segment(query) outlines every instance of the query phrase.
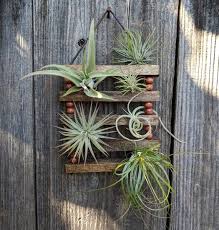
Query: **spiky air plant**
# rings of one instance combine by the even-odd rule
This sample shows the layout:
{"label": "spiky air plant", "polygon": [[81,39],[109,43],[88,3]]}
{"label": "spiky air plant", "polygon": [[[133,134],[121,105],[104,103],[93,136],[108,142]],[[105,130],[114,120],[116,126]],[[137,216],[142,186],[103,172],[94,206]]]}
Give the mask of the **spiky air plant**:
{"label": "spiky air plant", "polygon": [[131,207],[138,211],[144,211],[150,213],[151,215],[155,215],[155,213],[169,207],[168,199],[169,195],[173,190],[166,170],[173,170],[173,166],[167,156],[159,152],[159,146],[153,146],[145,148],[137,148],[129,159],[125,160],[118,165],[115,170],[115,173],[119,178],[115,184],[120,183],[124,196],[127,201],[129,205],[128,209]]}
{"label": "spiky air plant", "polygon": [[[140,106],[136,107],[133,111],[131,111],[130,106],[130,104],[134,98],[140,94],[141,93],[138,93],[130,99],[127,106],[127,110],[128,111],[124,110],[126,114],[122,115],[121,115],[116,119],[116,123],[115,125],[118,133],[122,138],[127,140],[130,141],[140,141],[148,137],[151,133],[151,125],[149,119],[145,118],[147,117],[142,116],[144,113],[144,106]],[[131,134],[134,138],[135,139],[131,139],[123,135],[120,130],[118,124],[120,119],[124,119],[122,118],[129,119],[128,129]],[[144,120],[147,124],[149,128],[149,129],[145,134],[141,134],[141,132],[143,128],[145,125],[143,122]]]}
{"label": "spiky air plant", "polygon": [[124,94],[130,93],[141,92],[145,90],[145,84],[141,83],[145,80],[144,79],[143,77],[139,77],[135,75],[129,74],[128,75],[117,77],[115,78],[117,79],[116,84],[116,88]]}
{"label": "spiky air plant", "polygon": [[152,32],[145,40],[143,37],[142,33],[137,31],[126,30],[121,33],[117,39],[117,47],[113,49],[115,54],[114,60],[116,63],[123,64],[146,64],[150,63],[154,60],[156,51],[156,47],[157,39],[154,38],[154,32]]}
{"label": "spiky air plant", "polygon": [[61,135],[64,136],[59,140],[63,142],[60,146],[59,144],[61,155],[66,154],[70,155],[70,154],[74,155],[74,158],[77,158],[79,163],[81,158],[83,159],[85,164],[89,154],[97,161],[95,153],[95,149],[106,156],[108,155],[105,149],[106,144],[104,140],[109,139],[114,139],[108,135],[113,132],[112,129],[114,127],[104,127],[109,119],[110,119],[110,115],[106,115],[105,117],[98,121],[96,120],[98,111],[97,105],[93,110],[91,105],[88,117],[85,114],[84,108],[80,104],[79,107],[75,106],[76,112],[74,115],[74,119],[72,119],[65,114],[60,114],[60,119],[64,127],[59,127]]}
{"label": "spiky air plant", "polygon": [[[105,98],[111,100],[113,99],[107,95],[97,91],[96,89],[99,83],[108,77],[115,76],[120,76],[118,69],[112,69],[104,71],[96,71],[96,55],[95,32],[94,19],[91,23],[88,44],[84,52],[82,65],[82,69],[79,71],[69,67],[70,66],[58,65],[54,64],[45,66],[39,70],[35,72],[28,74],[21,79],[32,76],[38,76],[42,75],[55,76],[61,77],[67,79],[72,82],[74,86],[67,90],[63,96],[66,96],[70,94],[75,93],[82,90],[87,96],[97,98]],[[87,56],[85,55],[87,50]]]}

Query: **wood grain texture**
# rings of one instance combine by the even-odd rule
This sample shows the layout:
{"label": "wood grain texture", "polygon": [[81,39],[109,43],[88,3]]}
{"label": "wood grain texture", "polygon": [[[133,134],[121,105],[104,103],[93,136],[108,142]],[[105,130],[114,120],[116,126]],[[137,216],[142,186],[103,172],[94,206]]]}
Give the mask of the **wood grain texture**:
{"label": "wood grain texture", "polygon": [[150,146],[155,145],[159,145],[160,143],[160,141],[155,139],[153,140],[147,140],[137,141],[136,143],[121,139],[117,139],[113,140],[106,140],[106,143],[109,145],[105,148],[107,152],[114,151],[132,151],[135,147],[136,146],[141,148]]}
{"label": "wood grain texture", "polygon": [[[141,1],[131,1],[130,8],[130,18],[129,23],[132,28],[143,30],[144,34],[148,34],[154,30],[155,35],[158,39],[157,46],[157,53],[155,62],[152,64],[159,64],[160,68],[159,73],[160,71],[159,78],[154,80],[155,85],[154,90],[160,90],[160,102],[155,104],[155,109],[158,113],[165,124],[171,130],[172,107],[174,82],[176,50],[177,30],[178,8],[179,0],[162,0],[156,1],[152,0],[146,1]],[[144,228],[147,229],[148,228],[154,230],[162,230],[166,229],[166,225],[167,219],[158,218],[154,218],[149,216],[145,216],[144,220],[148,225]],[[159,136],[161,140],[161,149],[163,153],[169,154],[171,150],[170,146],[171,140],[170,136],[161,128],[157,131],[159,131]],[[165,211],[159,214],[162,216],[167,216]]]}
{"label": "wood grain texture", "polygon": [[[141,28],[145,34],[154,30],[158,39],[156,64],[160,65],[160,77],[155,79],[155,89],[160,90],[161,102],[156,104],[156,109],[169,130],[171,126],[172,102],[176,96],[175,134],[188,142],[184,145],[174,144],[174,164],[177,170],[173,185],[176,189],[176,195],[172,197],[172,210],[170,224],[170,229],[180,229],[214,230],[219,228],[218,215],[219,198],[218,149],[219,110],[218,77],[218,19],[217,0],[206,1],[178,0],[138,0],[110,0],[69,0],[65,1],[49,0],[13,0],[15,1],[0,1],[0,68],[1,72],[0,93],[0,153],[0,196],[1,200],[0,211],[0,228],[5,230],[24,229],[61,230],[77,229],[88,230],[92,229],[103,230],[107,229],[120,230],[166,229],[166,219],[153,218],[149,215],[144,216],[145,225],[130,212],[123,219],[116,221],[126,210],[119,188],[95,193],[75,193],[109,185],[111,178],[109,174],[67,175],[63,171],[64,161],[59,158],[54,147],[58,144],[57,130],[53,127],[58,124],[57,114],[63,109],[58,103],[59,91],[63,89],[63,83],[57,79],[39,78],[34,81],[34,93],[32,80],[18,82],[19,77],[32,71],[32,60],[35,70],[47,64],[55,63],[60,64],[69,63],[78,49],[77,40],[87,37],[90,23],[92,17],[99,18],[109,5],[123,24],[130,24],[134,29]],[[112,59],[111,49],[115,42],[115,37],[121,30],[114,20],[106,19],[99,27],[97,35],[97,64],[110,64]],[[106,105],[100,103],[101,111],[105,114],[112,112],[120,114],[124,103],[113,103]],[[162,140],[162,152],[170,153],[170,137],[161,129],[159,133]],[[179,24],[179,52],[177,57],[175,52],[177,27],[178,6],[181,1]],[[36,201],[34,195],[34,158],[33,141],[34,135],[36,150]],[[113,79],[108,79],[100,86],[100,90],[113,90]],[[177,75],[177,95],[173,95],[175,67],[175,59],[178,58]],[[36,118],[34,123],[32,104],[32,93],[33,93]],[[204,155],[190,154],[192,152],[209,153]],[[130,2],[130,15],[125,8]]]}
{"label": "wood grain texture", "polygon": [[182,0],[180,7],[180,14],[179,49],[177,79],[177,97],[175,127],[175,135],[186,141],[186,144],[175,143],[174,150],[174,164],[177,171],[175,176],[173,185],[176,190],[176,195],[173,196],[172,202],[171,229],[187,230],[188,229],[205,230],[209,229],[214,230],[219,229],[219,131],[219,51],[219,25],[217,7],[217,1],[211,1],[204,3],[201,1]]}
{"label": "wood grain texture", "polygon": [[[106,185],[110,179],[110,175],[105,174],[99,175],[95,174],[89,175],[66,175],[64,172],[64,161],[58,155],[54,147],[58,144],[58,140],[57,130],[53,127],[58,124],[58,118],[56,114],[61,111],[58,101],[58,93],[63,87],[63,82],[55,79],[42,78],[35,80],[35,100],[36,122],[36,131],[37,163],[36,167],[37,183],[37,217],[38,229],[48,230],[73,229],[119,229],[120,224],[115,221],[122,213],[124,209],[117,206],[122,204],[120,193],[117,188],[110,190],[106,190],[100,193],[75,193],[75,191],[85,191]],[[105,1],[71,0],[67,1],[45,0],[34,1],[34,37],[35,69],[47,64],[54,63],[62,64],[69,63],[78,49],[77,41],[82,38],[86,38],[88,34],[90,22],[93,15],[97,19],[104,11],[108,6],[109,3]],[[103,60],[107,61],[107,54],[110,49],[110,40],[106,36],[117,27],[115,23],[106,20],[99,32],[104,37],[98,37],[98,47],[97,60],[100,65]],[[111,4],[117,7],[122,4],[112,1]],[[98,53],[103,45],[102,53]],[[79,57],[77,64],[81,61]],[[115,191],[117,195],[114,197]]]}
{"label": "wood grain texture", "polygon": [[32,6],[30,1],[24,0],[22,1],[17,0],[13,1],[0,1],[0,93],[0,99],[1,103],[0,110],[0,229],[5,230],[36,230],[35,220],[36,216],[35,210],[34,181],[33,127],[32,92],[32,80],[26,81],[18,81],[24,74],[32,71],[32,37],[31,30]]}
{"label": "wood grain texture", "polygon": [[[160,123],[159,122],[158,116],[154,115],[142,115],[140,119],[140,120],[144,125],[148,125],[148,122],[144,119],[148,119],[148,120],[152,126],[156,126]],[[117,119],[120,115],[111,115],[111,116],[108,121],[107,121],[105,125],[115,125],[115,123]],[[120,120],[119,118],[118,125],[120,126],[124,126],[128,125],[129,121],[129,119],[127,118],[121,118]],[[102,120],[105,116],[106,115],[101,115],[96,118],[96,121],[98,121]],[[72,114],[68,114],[69,117],[72,118],[75,116]]]}
{"label": "wood grain texture", "polygon": [[[110,229],[138,230],[145,229],[143,222],[130,213],[119,221],[114,221],[125,212],[124,204],[118,188],[93,194],[84,193],[75,195],[75,191],[82,191],[102,187],[107,184],[111,177],[107,174],[97,175],[66,175],[63,171],[63,163],[54,151],[54,146],[58,145],[56,130],[52,127],[58,124],[56,113],[61,111],[57,105],[58,91],[63,88],[63,84],[60,80],[44,78],[35,80],[36,139],[37,153],[37,165],[36,169],[38,196],[37,194],[38,229],[95,229],[99,230]],[[35,69],[47,64],[56,63],[60,64],[69,63],[78,49],[77,42],[80,38],[87,38],[91,17],[99,18],[106,9],[110,5],[118,18],[125,25],[127,21],[126,0],[117,1],[113,0],[109,1],[105,0],[100,1],[76,0],[61,1],[51,0],[35,0],[34,5],[34,54]],[[154,29],[159,37],[158,54],[161,66],[161,79],[156,86],[162,87],[162,103],[159,108],[163,120],[169,127],[171,118],[172,88],[173,84],[175,51],[177,8],[178,1],[171,0],[151,1],[131,1],[131,9],[130,22],[140,25],[143,20],[149,28]],[[105,20],[99,27],[97,33],[97,64],[110,64],[112,59],[112,47],[115,41],[114,35],[118,34],[121,30],[114,20]],[[145,223],[152,229],[165,229],[165,220],[157,219],[147,215],[144,219]],[[120,114],[121,104],[112,103],[107,106],[100,104],[101,111],[105,114],[112,112]],[[100,86],[100,90],[112,90],[113,79],[108,79]],[[167,153],[169,150],[169,137],[162,133],[163,147]],[[79,58],[76,63],[81,63]]]}
{"label": "wood grain texture", "polygon": [[103,161],[98,161],[98,163],[92,162],[94,163],[89,163],[91,162],[84,164],[85,163],[75,164],[65,164],[65,173],[91,173],[100,172],[98,173],[105,172],[110,172],[112,173],[118,165],[119,161],[120,160],[104,160],[106,161],[101,160]]}
{"label": "wood grain texture", "polygon": [[[157,65],[97,65],[96,68],[97,71],[106,71],[112,69],[118,69],[118,71],[119,73],[137,75],[149,75],[158,76],[159,74],[159,66]],[[82,65],[78,65],[74,64],[76,65],[70,65],[73,69],[80,70],[82,69]]]}
{"label": "wood grain texture", "polygon": [[[69,94],[71,95],[65,96],[61,96],[65,93],[62,91],[61,90],[59,100],[64,102],[66,101],[85,102],[93,101],[108,102],[112,103],[121,102],[129,102],[136,94],[129,93],[124,95],[119,91],[99,91],[113,98],[113,100],[111,100],[103,98],[92,98],[87,96],[83,93]],[[147,91],[143,92],[134,98],[133,98],[132,102],[142,102],[151,101],[149,102],[159,101],[160,97],[159,95],[159,91]]]}

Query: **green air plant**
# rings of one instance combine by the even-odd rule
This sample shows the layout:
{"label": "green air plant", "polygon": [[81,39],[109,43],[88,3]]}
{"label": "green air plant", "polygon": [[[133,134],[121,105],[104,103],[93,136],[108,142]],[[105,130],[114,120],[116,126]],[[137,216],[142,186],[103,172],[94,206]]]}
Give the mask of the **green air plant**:
{"label": "green air plant", "polygon": [[129,74],[128,75],[117,77],[116,88],[124,94],[130,93],[141,92],[145,90],[145,84],[141,83],[145,80],[144,79],[143,77],[139,77],[135,75]]}
{"label": "green air plant", "polygon": [[[151,126],[150,122],[146,117],[142,116],[144,113],[144,106],[140,106],[136,107],[133,111],[131,111],[130,106],[130,104],[134,98],[140,94],[141,93],[138,93],[129,100],[127,107],[127,111],[124,112],[127,114],[121,115],[116,119],[116,123],[115,125],[118,133],[122,138],[127,140],[130,141],[139,141],[143,140],[148,137],[151,133]],[[119,120],[124,118],[127,119],[129,119],[128,129],[131,134],[135,139],[131,139],[125,136],[120,132],[119,125]],[[140,133],[145,125],[143,121],[145,121],[147,124],[149,128],[149,130],[144,134],[142,134]]]}
{"label": "green air plant", "polygon": [[157,212],[169,207],[168,199],[169,195],[173,190],[166,170],[173,170],[173,166],[171,163],[169,158],[163,154],[159,152],[159,146],[153,146],[145,148],[136,148],[132,155],[129,159],[125,160],[118,165],[115,170],[115,175],[119,177],[119,178],[115,184],[120,183],[123,192],[126,200],[128,201],[129,206],[128,210],[131,207],[138,211],[144,211],[149,213],[153,215]]}
{"label": "green air plant", "polygon": [[124,30],[117,39],[117,47],[113,49],[115,54],[115,62],[121,64],[147,64],[153,62],[155,57],[157,39],[154,38],[154,32],[153,32],[144,40],[141,32],[134,31],[128,30]]}
{"label": "green air plant", "polygon": [[[94,20],[92,20],[90,28],[88,43],[87,47],[84,50],[82,66],[82,70],[79,71],[69,67],[70,66],[59,65],[53,64],[42,67],[41,69],[35,72],[29,74],[23,77],[22,79],[30,76],[41,75],[58,76],[67,79],[73,83],[73,87],[67,90],[63,96],[66,96],[72,93],[75,93],[82,90],[86,95],[90,97],[101,98],[105,98],[111,100],[112,98],[107,95],[97,91],[96,89],[99,83],[108,77],[113,76],[118,76],[119,74],[118,69],[112,69],[104,71],[96,71],[96,59],[95,36],[95,31]],[[87,55],[85,54],[87,50]]]}
{"label": "green air plant", "polygon": [[71,155],[69,154],[74,154],[74,157],[78,158],[78,162],[82,158],[85,164],[87,159],[89,152],[97,163],[97,160],[95,154],[95,150],[97,150],[106,156],[108,155],[105,149],[106,144],[104,139],[114,139],[108,135],[113,132],[112,129],[114,127],[104,127],[109,119],[110,119],[110,115],[106,115],[105,117],[98,121],[96,120],[98,111],[97,105],[93,110],[91,103],[90,110],[88,116],[86,116],[84,109],[82,106],[83,105],[75,106],[76,112],[74,115],[74,119],[72,119],[65,114],[60,114],[60,119],[64,127],[59,127],[61,135],[64,137],[59,140],[63,142],[60,146],[59,144],[61,155],[66,154]]}

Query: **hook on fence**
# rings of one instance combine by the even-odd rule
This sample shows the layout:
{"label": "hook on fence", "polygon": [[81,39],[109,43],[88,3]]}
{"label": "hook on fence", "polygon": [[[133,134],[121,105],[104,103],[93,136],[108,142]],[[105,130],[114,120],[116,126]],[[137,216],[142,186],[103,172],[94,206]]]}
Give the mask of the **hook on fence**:
{"label": "hook on fence", "polygon": [[[99,26],[105,17],[106,15],[107,19],[111,19],[111,14],[114,17],[115,21],[119,24],[123,31],[124,29],[125,31],[125,28],[116,16],[112,10],[111,7],[108,7],[105,12],[104,12],[102,16],[98,21],[96,25],[95,29],[98,29]],[[80,47],[81,48],[77,51],[76,55],[75,55],[70,63],[71,64],[75,63],[74,62],[77,58],[83,49],[85,47],[88,40],[88,38],[86,39],[82,38],[78,40],[78,44]]]}

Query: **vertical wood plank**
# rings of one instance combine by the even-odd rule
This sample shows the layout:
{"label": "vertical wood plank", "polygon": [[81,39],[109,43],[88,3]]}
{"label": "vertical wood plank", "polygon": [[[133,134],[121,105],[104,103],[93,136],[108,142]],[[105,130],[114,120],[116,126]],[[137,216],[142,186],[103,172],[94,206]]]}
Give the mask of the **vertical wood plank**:
{"label": "vertical wood plank", "polygon": [[[219,213],[219,147],[219,77],[218,73],[219,65],[219,23],[216,9],[217,1],[204,2],[200,1],[182,0],[180,6],[179,49],[177,79],[177,94],[175,131],[175,135],[180,137],[186,141],[186,144],[182,145],[175,143],[174,150],[174,164],[177,170],[173,185],[176,189],[176,194],[173,198],[172,204],[171,229],[179,229],[183,230],[192,229],[202,230],[211,229],[219,229],[219,223],[218,219]],[[194,152],[200,152],[200,154],[194,154]]]}
{"label": "vertical wood plank", "polygon": [[[138,28],[143,31],[145,35],[149,34],[149,33],[154,31],[156,39],[158,37],[157,48],[157,54],[156,59],[154,64],[159,64],[160,68],[160,77],[155,79],[155,89],[159,90],[161,98],[160,102],[155,103],[155,108],[162,120],[170,130],[171,128],[172,108],[173,92],[174,85],[175,63],[175,58],[177,30],[178,8],[179,1],[170,0],[166,1],[157,1],[151,0],[149,1],[131,1],[130,10],[130,17],[129,24],[131,28]],[[145,223],[149,223],[151,229],[166,229],[167,218],[155,218],[148,215],[145,218]],[[158,129],[159,133],[158,134],[161,140],[161,150],[163,153],[170,154],[170,149],[171,137],[162,129]],[[162,216],[167,216],[166,210],[162,213],[159,214]]]}
{"label": "vertical wood plank", "polygon": [[32,80],[26,81],[19,81],[22,75],[32,70],[32,6],[31,1],[24,0],[22,1],[17,0],[13,1],[0,1],[0,73],[0,99],[1,103],[0,108],[0,195],[1,202],[0,207],[0,228],[6,230],[15,230],[17,229],[32,230],[36,229],[35,222],[35,208],[34,185],[34,167],[33,144],[33,124],[32,95]]}
{"label": "vertical wood plank", "polygon": [[[46,78],[40,79],[38,78],[35,82],[36,137],[37,163],[36,171],[37,179],[37,205],[38,223],[39,229],[135,229],[144,229],[145,227],[142,221],[136,218],[136,216],[130,213],[120,221],[115,220],[122,215],[125,210],[124,203],[122,197],[118,188],[94,193],[79,193],[76,191],[84,191],[106,186],[111,183],[111,175],[107,174],[77,175],[65,175],[63,168],[64,162],[58,155],[57,151],[54,147],[58,144],[58,139],[57,130],[53,127],[58,124],[57,113],[61,111],[58,100],[58,91],[63,88],[63,82],[59,80]],[[50,63],[68,63],[71,59],[78,49],[77,42],[80,38],[86,38],[88,32],[91,19],[94,16],[97,20],[109,5],[124,25],[127,20],[127,15],[126,8],[127,0],[117,1],[98,1],[79,0],[75,1],[38,0],[34,2],[34,54],[35,69]],[[171,109],[174,68],[177,12],[178,2],[173,0],[165,1],[143,1],[131,2],[131,14],[130,19],[132,23],[139,23],[139,21],[145,20],[145,25],[155,28],[160,40],[158,43],[158,57],[161,56],[158,60],[161,65],[161,79],[157,84],[157,88],[161,86],[163,87],[162,91],[163,101],[159,104],[162,117],[169,127],[171,118]],[[111,63],[111,49],[114,43],[114,37],[120,30],[119,26],[112,20],[106,20],[99,26],[97,37],[98,42],[97,49],[97,63],[102,64]],[[153,218],[148,214],[143,221],[152,229],[165,229],[165,221]],[[115,112],[120,111],[119,106],[112,105],[107,107],[101,106],[102,112],[108,113],[113,110]],[[169,137],[162,133],[163,147],[167,153],[169,150]],[[112,81],[109,79],[103,84],[102,89],[112,89]],[[76,63],[81,63],[79,58]]]}

